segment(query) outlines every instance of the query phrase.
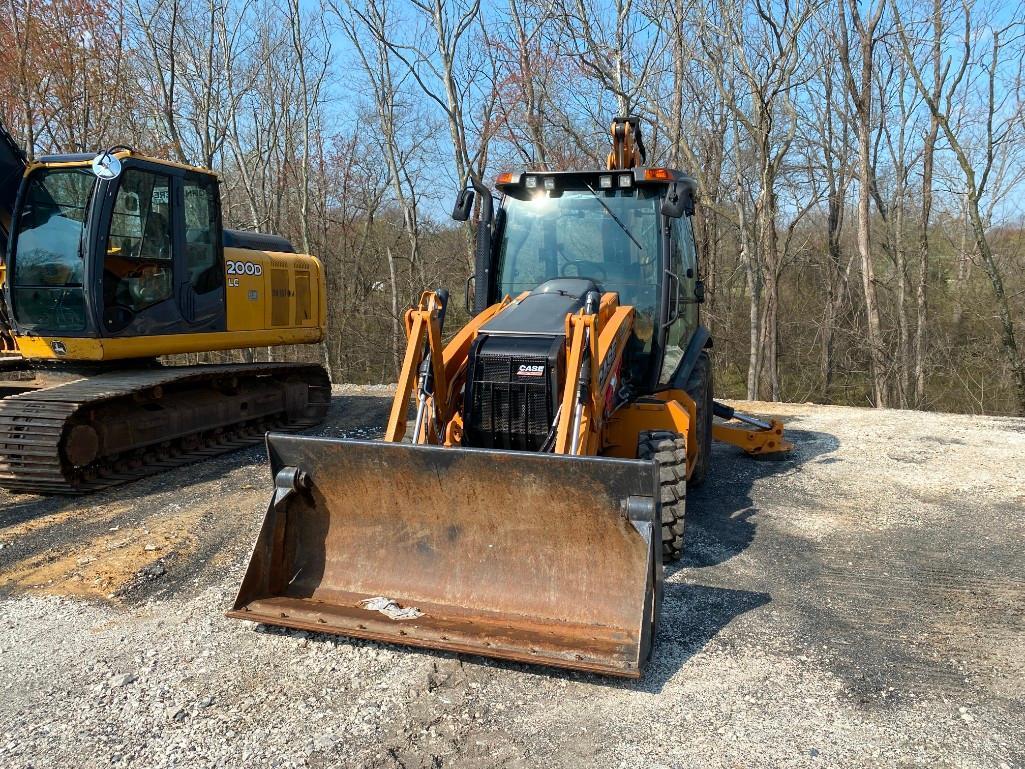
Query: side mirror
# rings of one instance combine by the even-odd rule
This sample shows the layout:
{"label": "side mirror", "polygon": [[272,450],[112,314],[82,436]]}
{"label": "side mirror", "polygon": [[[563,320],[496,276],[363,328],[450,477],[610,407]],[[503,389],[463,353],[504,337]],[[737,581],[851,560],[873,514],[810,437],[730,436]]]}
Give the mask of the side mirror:
{"label": "side mirror", "polygon": [[436,297],[440,305],[439,314],[439,326],[443,331],[449,300],[449,291],[443,288],[439,288],[435,292]]}
{"label": "side mirror", "polygon": [[457,195],[456,201],[451,215],[453,220],[464,222],[468,220],[472,210],[475,194],[472,189],[463,189]]}
{"label": "side mirror", "polygon": [[91,165],[91,169],[95,176],[104,180],[112,180],[117,178],[121,174],[122,166],[121,161],[108,150],[97,155],[93,160]]}
{"label": "side mirror", "polygon": [[676,181],[669,185],[661,206],[661,213],[665,216],[673,218],[680,218],[684,215],[691,215],[694,211],[693,191],[689,186]]}
{"label": "side mirror", "polygon": [[705,285],[704,281],[700,279],[696,281],[694,289],[695,299],[697,303],[701,304],[705,302]]}

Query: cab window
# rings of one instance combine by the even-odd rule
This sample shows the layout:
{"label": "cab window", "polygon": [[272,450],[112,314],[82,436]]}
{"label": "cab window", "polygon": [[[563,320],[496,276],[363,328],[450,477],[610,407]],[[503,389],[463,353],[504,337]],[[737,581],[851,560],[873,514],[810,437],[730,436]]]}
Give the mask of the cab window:
{"label": "cab window", "polygon": [[96,182],[95,176],[87,169],[36,170],[30,176],[25,190],[22,209],[17,221],[13,257],[12,302],[16,321],[28,329],[55,332],[81,331],[87,327],[83,283],[84,270],[83,239],[88,212]]}
{"label": "cab window", "polygon": [[499,292],[515,296],[555,277],[588,277],[600,286],[618,292],[621,304],[634,307],[636,312],[636,333],[645,354],[650,351],[655,320],[658,255],[660,246],[658,193],[642,189],[590,191],[586,189],[565,191],[556,198],[541,194],[524,200],[508,197],[504,200],[505,222],[499,249]]}
{"label": "cab window", "polygon": [[[671,219],[669,257],[666,268],[676,277],[669,282],[668,312],[676,313],[683,308],[677,305],[677,286],[682,299],[686,271],[685,260],[685,234],[681,226],[681,219]],[[682,314],[669,326],[666,337],[665,352],[659,381],[663,384],[667,382],[678,365],[684,353],[683,345],[686,341],[684,337],[686,330]]]}
{"label": "cab window", "polygon": [[217,240],[218,231],[216,185],[212,179],[187,177],[183,185],[184,195],[186,237],[185,252],[186,267],[193,290],[200,295],[212,292],[222,287],[224,277]]}
{"label": "cab window", "polygon": [[648,373],[657,319],[661,233],[660,196],[657,191],[640,188],[608,190],[568,189],[556,196],[537,194],[524,199],[508,196],[504,199],[505,222],[499,247],[499,268],[498,283],[500,294],[516,295],[555,277],[588,277],[603,289],[618,292],[621,305],[634,307],[635,313],[634,332],[629,341],[625,355],[624,378],[639,383],[644,382]]}
{"label": "cab window", "polygon": [[171,298],[173,291],[173,244],[171,206],[172,183],[168,176],[132,167],[122,175],[113,210],[104,263],[104,315],[106,329],[116,331],[126,325],[138,312]]}
{"label": "cab window", "polygon": [[[669,312],[677,314],[677,318],[670,326],[667,333],[665,354],[659,380],[662,384],[668,382],[682,359],[691,333],[696,326],[696,304],[692,301],[694,281],[696,274],[696,254],[691,223],[689,216],[671,220],[668,269],[676,276],[676,280],[670,283]],[[679,302],[677,303],[676,288],[678,284],[679,290]]]}

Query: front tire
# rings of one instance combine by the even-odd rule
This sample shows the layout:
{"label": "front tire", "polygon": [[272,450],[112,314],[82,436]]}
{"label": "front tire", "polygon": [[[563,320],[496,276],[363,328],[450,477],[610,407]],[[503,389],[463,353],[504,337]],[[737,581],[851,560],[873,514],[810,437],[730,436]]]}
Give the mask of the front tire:
{"label": "front tire", "polygon": [[655,460],[659,467],[662,526],[662,550],[664,562],[679,560],[682,554],[684,535],[684,520],[687,480],[686,438],[678,433],[667,431],[650,431],[639,434],[637,457],[641,459]]}

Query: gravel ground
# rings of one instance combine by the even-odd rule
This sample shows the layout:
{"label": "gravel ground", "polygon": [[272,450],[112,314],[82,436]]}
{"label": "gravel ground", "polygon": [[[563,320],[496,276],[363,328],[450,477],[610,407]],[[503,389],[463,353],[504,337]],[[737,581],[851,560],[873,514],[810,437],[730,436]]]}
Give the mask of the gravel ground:
{"label": "gravel ground", "polygon": [[[225,618],[264,512],[270,488],[262,450],[255,447],[79,500],[0,496],[0,767],[458,767],[984,767],[1025,768],[1025,522],[1025,421],[804,405],[750,404],[752,412],[781,414],[798,449],[787,462],[756,462],[717,446],[710,482],[689,499],[685,560],[670,568],[657,646],[646,678],[635,683],[257,626]],[[387,388],[341,388],[320,434],[376,438],[388,414]]]}

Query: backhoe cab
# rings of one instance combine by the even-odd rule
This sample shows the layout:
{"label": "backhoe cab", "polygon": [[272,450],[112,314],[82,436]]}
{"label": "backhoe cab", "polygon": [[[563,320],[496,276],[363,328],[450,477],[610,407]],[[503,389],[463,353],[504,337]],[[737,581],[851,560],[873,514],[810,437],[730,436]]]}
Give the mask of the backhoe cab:
{"label": "backhoe cab", "polygon": [[[485,188],[460,192],[452,215],[465,221],[480,193],[472,319],[443,342],[448,292],[426,292],[405,317],[408,344],[383,442],[268,437],[276,492],[230,617],[635,677],[648,659],[661,601],[663,561],[678,558],[682,550],[686,490],[707,474],[713,428],[712,372],[698,310],[703,297],[691,221],[696,187],[690,177],[672,169],[646,167],[637,118],[618,118],[612,125],[613,147],[605,170],[503,173],[498,177],[499,208]],[[784,447],[781,424],[746,429],[762,452]]]}

